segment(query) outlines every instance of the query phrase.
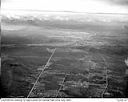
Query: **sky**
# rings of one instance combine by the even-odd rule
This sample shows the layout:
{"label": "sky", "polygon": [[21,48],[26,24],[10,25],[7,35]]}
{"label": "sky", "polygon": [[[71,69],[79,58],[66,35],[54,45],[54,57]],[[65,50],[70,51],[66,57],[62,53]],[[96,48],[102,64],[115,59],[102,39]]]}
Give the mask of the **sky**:
{"label": "sky", "polygon": [[54,11],[65,11],[80,12],[97,13],[128,13],[128,0],[2,0],[1,5],[1,9],[3,12],[7,12],[5,11],[8,10],[11,12],[11,10],[16,11],[14,12],[21,10],[38,10],[43,11],[41,10]]}

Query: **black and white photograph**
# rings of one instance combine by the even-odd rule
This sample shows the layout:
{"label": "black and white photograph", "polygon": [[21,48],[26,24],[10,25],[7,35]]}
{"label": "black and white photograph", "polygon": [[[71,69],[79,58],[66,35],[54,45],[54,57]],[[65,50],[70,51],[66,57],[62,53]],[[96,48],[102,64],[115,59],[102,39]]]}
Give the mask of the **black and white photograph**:
{"label": "black and white photograph", "polygon": [[1,98],[69,98],[67,99],[74,98],[84,99],[89,98],[108,98],[106,99],[115,98],[128,98],[128,0],[1,0],[1,38],[0,36],[1,46],[0,50],[1,54],[0,60],[1,92]]}

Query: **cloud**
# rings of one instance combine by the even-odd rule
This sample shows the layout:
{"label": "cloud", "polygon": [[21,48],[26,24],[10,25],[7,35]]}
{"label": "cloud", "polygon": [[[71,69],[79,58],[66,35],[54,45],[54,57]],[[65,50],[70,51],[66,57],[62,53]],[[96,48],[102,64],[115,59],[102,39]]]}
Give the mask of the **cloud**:
{"label": "cloud", "polygon": [[7,1],[9,0],[1,0],[2,3]]}
{"label": "cloud", "polygon": [[128,5],[128,0],[112,0],[112,2],[115,2],[113,3],[124,5]]}
{"label": "cloud", "polygon": [[99,12],[104,13],[127,13],[128,9],[127,6],[121,6],[124,5],[128,4],[128,0],[1,0],[5,2],[2,5],[2,9],[11,10],[9,9],[18,10],[41,10],[58,11],[65,11],[82,12],[99,13]]}
{"label": "cloud", "polygon": [[1,4],[6,3],[12,2],[12,0],[1,0]]}
{"label": "cloud", "polygon": [[128,6],[128,0],[100,0],[103,1],[108,2],[108,3],[117,5]]}

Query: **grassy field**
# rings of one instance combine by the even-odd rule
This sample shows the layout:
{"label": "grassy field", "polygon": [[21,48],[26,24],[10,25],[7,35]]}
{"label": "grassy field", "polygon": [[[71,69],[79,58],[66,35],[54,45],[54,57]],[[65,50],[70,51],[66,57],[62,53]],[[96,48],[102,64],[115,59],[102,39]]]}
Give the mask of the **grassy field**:
{"label": "grassy field", "polygon": [[[28,28],[23,30],[13,30],[15,31],[2,30],[2,37],[1,42],[2,40],[1,53],[1,64],[2,69],[1,70],[2,74],[1,78],[3,91],[4,93],[3,97],[27,97],[28,94],[41,71],[43,69],[51,54],[52,53],[47,50],[56,48],[56,50],[52,58],[51,58],[49,67],[45,69],[34,89],[31,94],[30,97],[76,97],[82,97],[86,98],[93,97],[127,97],[125,91],[127,87],[125,78],[125,74],[126,66],[124,62],[128,55],[128,40],[127,29],[120,27],[124,24],[117,25],[113,25],[106,23],[102,27],[98,22],[98,25],[90,24],[89,23],[88,28],[86,24],[82,24],[72,23],[66,24],[73,27],[66,28],[65,23],[56,23],[62,25],[58,27],[55,22],[52,22],[50,26],[46,21],[47,24],[45,29],[45,25],[40,25],[43,27],[41,28],[34,25],[31,29],[31,26],[28,26]],[[55,27],[52,26],[56,25]],[[74,25],[77,24],[77,26]]]}

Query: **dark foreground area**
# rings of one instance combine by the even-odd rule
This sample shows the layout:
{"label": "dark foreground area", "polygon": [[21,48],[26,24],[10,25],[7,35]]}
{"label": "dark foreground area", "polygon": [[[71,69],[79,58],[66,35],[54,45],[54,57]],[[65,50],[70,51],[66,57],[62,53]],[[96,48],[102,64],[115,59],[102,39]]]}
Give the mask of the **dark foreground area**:
{"label": "dark foreground area", "polygon": [[114,47],[107,46],[103,46],[99,49],[93,47],[87,46],[62,47],[40,46],[20,46],[16,47],[2,47],[2,87],[5,92],[5,97],[27,97],[27,96],[35,81],[41,71],[46,63],[51,54],[51,53],[46,50],[49,48],[56,48],[56,51],[51,60],[49,64],[50,64],[48,68],[44,71],[30,97],[126,97],[126,80],[124,79],[126,67],[124,60],[127,57],[124,55],[128,54],[128,49],[126,48],[119,47],[113,46]]}

